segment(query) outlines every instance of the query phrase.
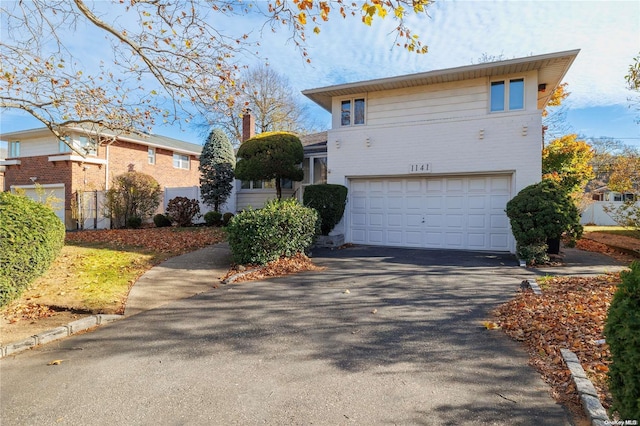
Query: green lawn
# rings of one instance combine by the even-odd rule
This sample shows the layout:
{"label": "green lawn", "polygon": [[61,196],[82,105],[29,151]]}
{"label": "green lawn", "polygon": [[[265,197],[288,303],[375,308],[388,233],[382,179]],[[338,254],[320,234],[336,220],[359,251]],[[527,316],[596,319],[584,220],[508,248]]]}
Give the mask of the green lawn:
{"label": "green lawn", "polygon": [[621,235],[630,237],[640,239],[640,230],[635,230],[630,228],[619,226],[584,226],[584,232],[598,232],[611,234],[616,235]]}

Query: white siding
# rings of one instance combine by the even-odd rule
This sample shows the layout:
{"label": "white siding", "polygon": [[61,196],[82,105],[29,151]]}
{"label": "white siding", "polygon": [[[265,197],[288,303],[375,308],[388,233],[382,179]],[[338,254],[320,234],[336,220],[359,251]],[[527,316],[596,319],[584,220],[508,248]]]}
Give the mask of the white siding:
{"label": "white siding", "polygon": [[367,125],[396,125],[418,121],[445,119],[483,115],[486,113],[486,107],[488,100],[487,90],[484,84],[485,78],[457,83],[450,83],[418,90],[411,88],[369,94],[367,101]]}
{"label": "white siding", "polygon": [[[540,180],[541,174],[542,123],[541,114],[536,105],[537,73],[532,72],[495,78],[500,79],[525,77],[525,109],[520,111],[488,113],[490,79],[486,78],[422,87],[371,93],[367,95],[366,125],[341,127],[334,112],[334,127],[328,134],[328,182],[349,186],[351,179],[359,178],[418,176],[409,172],[411,164],[429,164],[430,170],[422,176],[434,177],[507,174],[511,176],[510,194],[514,195],[523,188]],[[349,225],[343,221],[334,232],[345,232],[348,240]],[[334,111],[339,110],[340,98],[334,98]],[[509,249],[513,251],[515,241],[510,237]]]}
{"label": "white siding", "polygon": [[46,137],[42,137],[25,140],[20,140],[20,157],[28,157],[57,154],[58,152],[58,142],[51,136]]}
{"label": "white siding", "polygon": [[[237,193],[236,204],[236,208],[238,212],[249,208],[256,209],[262,208],[268,200],[276,199],[276,193],[275,189],[245,190],[240,189]],[[282,189],[282,198],[289,198],[295,195],[293,190]]]}

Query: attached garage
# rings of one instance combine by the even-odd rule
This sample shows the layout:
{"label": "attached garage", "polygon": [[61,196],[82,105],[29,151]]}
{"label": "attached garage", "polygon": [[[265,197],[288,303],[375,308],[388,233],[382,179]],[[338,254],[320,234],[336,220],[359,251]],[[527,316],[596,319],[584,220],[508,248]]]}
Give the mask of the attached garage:
{"label": "attached garage", "polygon": [[51,206],[55,213],[64,224],[65,222],[65,188],[64,184],[45,184],[41,185],[12,185],[11,188],[12,192],[23,192],[28,197],[43,204],[48,202]]}
{"label": "attached garage", "polygon": [[510,235],[509,222],[505,212],[506,204],[511,198],[511,175],[505,175],[432,177],[360,178],[349,179],[348,239],[353,243],[375,245],[491,251],[509,251]]}

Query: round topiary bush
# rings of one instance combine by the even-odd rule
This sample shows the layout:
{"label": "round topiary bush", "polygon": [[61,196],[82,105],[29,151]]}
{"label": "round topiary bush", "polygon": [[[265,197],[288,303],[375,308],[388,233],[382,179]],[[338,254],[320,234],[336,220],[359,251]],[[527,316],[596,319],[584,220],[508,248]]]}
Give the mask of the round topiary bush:
{"label": "round topiary bush", "polygon": [[159,213],[155,215],[154,215],[153,219],[155,226],[159,228],[162,227],[170,227],[172,224],[171,220],[165,215]]}
{"label": "round topiary bush", "polygon": [[511,200],[507,204],[506,213],[510,220],[511,228],[517,243],[517,253],[520,258],[529,261],[533,260],[530,253],[541,253],[540,246],[546,245],[548,239],[559,239],[564,236],[571,246],[582,234],[583,228],[580,222],[579,211],[568,193],[557,183],[551,180],[543,180],[538,183],[527,187],[522,190]]}
{"label": "round topiary bush", "polygon": [[609,368],[609,388],[613,397],[612,411],[617,411],[621,419],[640,419],[640,262],[636,261],[630,265],[630,270],[621,272],[621,282],[615,293],[610,306],[604,332],[611,354],[612,362]]}
{"label": "round topiary bush", "polygon": [[319,226],[318,215],[315,210],[301,205],[294,199],[280,201],[274,200],[267,203],[264,208],[257,210],[246,210],[233,217],[227,228],[227,237],[234,261],[239,264],[265,264],[283,256],[288,257],[303,252],[311,246]]}
{"label": "round topiary bush", "polygon": [[12,194],[8,192],[0,192],[0,266],[0,306],[19,296],[30,283],[48,269],[51,263],[58,255],[64,244],[65,232],[65,227],[52,209],[26,197]]}
{"label": "round topiary bush", "polygon": [[222,214],[216,211],[210,211],[206,213],[205,212],[204,219],[207,226],[219,226],[222,222]]}

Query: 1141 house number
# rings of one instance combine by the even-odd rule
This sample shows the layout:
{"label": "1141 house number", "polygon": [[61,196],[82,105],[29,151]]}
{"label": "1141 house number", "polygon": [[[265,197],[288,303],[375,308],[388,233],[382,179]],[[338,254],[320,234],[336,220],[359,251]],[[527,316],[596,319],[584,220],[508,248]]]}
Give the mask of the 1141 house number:
{"label": "1141 house number", "polygon": [[412,173],[427,173],[431,172],[431,164],[429,163],[421,163],[419,164],[410,164],[409,168],[409,172]]}

